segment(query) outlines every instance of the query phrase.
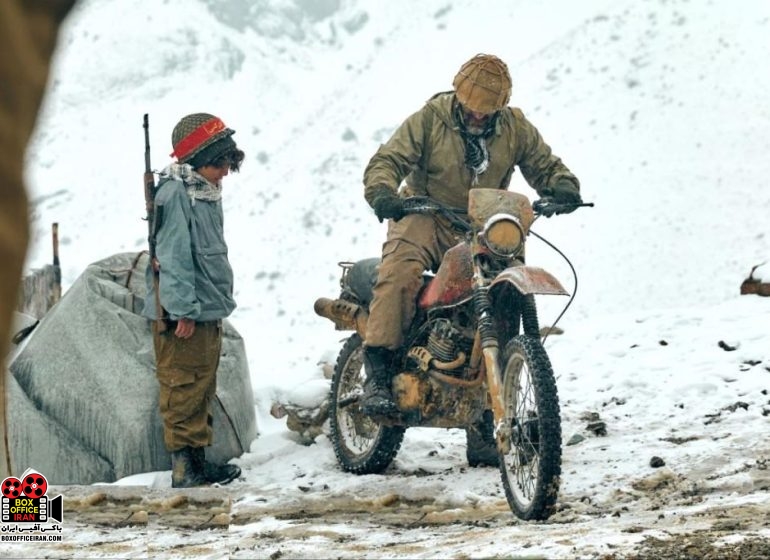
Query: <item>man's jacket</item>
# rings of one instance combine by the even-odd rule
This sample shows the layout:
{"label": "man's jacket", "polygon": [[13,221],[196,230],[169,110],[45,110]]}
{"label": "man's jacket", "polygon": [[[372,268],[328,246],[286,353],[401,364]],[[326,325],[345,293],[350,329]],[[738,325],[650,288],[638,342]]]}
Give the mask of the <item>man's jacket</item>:
{"label": "man's jacket", "polygon": [[[228,260],[228,249],[224,239],[222,202],[196,199],[192,201],[183,182],[175,179],[161,178],[156,196],[156,215],[161,221],[156,231],[156,253],[160,268],[160,303],[171,319],[189,318],[199,322],[222,319],[230,315],[236,305],[233,299],[233,273]],[[145,300],[144,315],[151,319],[156,319],[156,303],[151,271],[148,266],[147,275],[148,293]]]}
{"label": "man's jacket", "polygon": [[452,207],[467,208],[469,188],[507,189],[514,171],[514,166],[518,166],[528,184],[538,192],[563,180],[569,181],[579,188],[578,180],[545,143],[538,131],[517,108],[508,108],[499,112],[494,131],[487,141],[489,156],[489,168],[478,176],[478,183],[474,185],[472,172],[465,166],[465,146],[453,114],[454,92],[444,92],[434,96],[420,110],[408,117],[387,142],[380,147],[368,164],[364,174],[365,198],[371,205],[373,192],[382,185],[395,191],[406,181],[405,195],[427,195],[439,202]]}

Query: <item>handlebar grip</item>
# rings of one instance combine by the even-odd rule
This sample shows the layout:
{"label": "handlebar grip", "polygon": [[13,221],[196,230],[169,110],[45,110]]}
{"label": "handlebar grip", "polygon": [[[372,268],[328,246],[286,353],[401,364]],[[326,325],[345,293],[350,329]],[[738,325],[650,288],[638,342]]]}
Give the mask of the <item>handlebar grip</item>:
{"label": "handlebar grip", "polygon": [[595,203],[557,203],[550,197],[543,197],[543,198],[536,200],[532,203],[532,208],[535,213],[542,216],[550,217],[556,214],[571,212],[581,207],[593,207]]}

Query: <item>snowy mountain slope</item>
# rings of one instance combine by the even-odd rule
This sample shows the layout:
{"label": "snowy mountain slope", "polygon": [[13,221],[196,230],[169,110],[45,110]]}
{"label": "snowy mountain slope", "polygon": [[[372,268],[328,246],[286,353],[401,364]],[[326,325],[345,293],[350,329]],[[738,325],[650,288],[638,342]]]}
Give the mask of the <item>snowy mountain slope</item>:
{"label": "snowy mountain slope", "polygon": [[647,308],[717,302],[734,292],[750,264],[760,262],[768,252],[767,228],[763,224],[770,202],[761,182],[768,165],[762,154],[767,148],[770,117],[765,100],[770,77],[753,71],[768,54],[768,6],[757,2],[741,2],[741,9],[727,9],[723,3],[705,4],[641,2],[587,23],[583,29],[538,55],[523,68],[525,76],[546,68],[547,84],[527,97],[537,100],[547,138],[558,133],[563,156],[577,165],[587,198],[597,201],[596,209],[580,214],[582,233],[571,236],[564,246],[578,260],[587,249],[593,256],[604,255],[607,266],[580,266],[584,283],[583,302],[610,311],[628,306]]}
{"label": "snowy mountain slope", "polygon": [[[48,261],[50,221],[61,222],[65,288],[87,264],[110,253],[144,247],[141,115],[150,112],[154,166],[159,169],[168,161],[170,131],[180,116],[193,111],[215,112],[238,131],[235,138],[248,154],[242,173],[226,178],[226,221],[239,305],[231,320],[246,339],[262,435],[240,462],[246,474],[234,512],[258,511],[263,517],[232,532],[243,556],[316,555],[309,542],[343,557],[360,557],[362,551],[390,551],[395,556],[538,554],[557,558],[594,557],[647,540],[717,527],[724,517],[738,519],[731,532],[714,532],[714,542],[731,543],[769,531],[756,511],[766,511],[767,415],[768,324],[766,299],[738,296],[738,286],[752,266],[769,259],[770,235],[767,231],[770,112],[767,106],[770,5],[763,0],[696,2],[664,0],[533,3],[524,1],[354,2],[175,0],[154,4],[152,13],[138,0],[106,2],[84,1],[65,32],[47,104],[28,156],[28,176],[34,202],[35,240],[28,261],[34,267]],[[350,477],[337,469],[329,441],[322,435],[311,448],[298,445],[283,423],[266,415],[272,400],[303,397],[323,385],[318,360],[333,361],[341,334],[311,312],[314,298],[337,293],[337,261],[376,256],[385,231],[361,198],[361,176],[368,158],[402,120],[434,92],[449,89],[458,66],[477,51],[496,53],[508,62],[514,81],[513,98],[582,181],[584,197],[597,207],[537,223],[534,229],[563,249],[578,269],[580,284],[574,307],[562,320],[567,334],[547,340],[561,397],[565,445],[575,434],[587,439],[565,447],[559,515],[533,530],[511,521],[494,472],[465,469],[462,432],[410,429],[403,449],[385,476]],[[346,506],[369,502],[376,516],[393,493],[405,504],[404,519],[374,525],[345,523]],[[560,258],[534,238],[528,248],[528,261],[550,269],[571,289],[571,272]],[[339,527],[317,527],[301,513],[317,504],[341,504]],[[551,322],[564,298],[542,299],[541,321]],[[597,436],[585,427],[592,412],[606,422],[607,436]],[[168,554],[177,554],[190,534],[169,535]],[[133,483],[165,486],[169,473],[156,473]],[[414,520],[431,508],[429,530]],[[99,534],[84,532],[80,542],[101,543]],[[652,455],[662,457],[667,468],[650,468]],[[338,518],[327,510],[318,525]],[[514,187],[533,195],[517,176]],[[452,524],[453,514],[469,524]]]}
{"label": "snowy mountain slope", "polygon": [[[761,227],[770,201],[758,182],[767,163],[756,157],[743,158],[766,140],[769,122],[764,108],[762,83],[747,89],[738,79],[722,83],[717,68],[751,67],[739,57],[743,51],[759,58],[767,25],[759,17],[750,25],[745,15],[722,18],[711,9],[692,7],[689,18],[678,18],[676,5],[641,4],[637,9],[593,19],[524,62],[511,64],[516,89],[515,100],[531,117],[557,152],[581,177],[586,198],[598,206],[564,218],[539,222],[536,228],[565,250],[577,267],[582,282],[573,313],[564,320],[578,321],[587,314],[633,308],[652,309],[662,306],[714,303],[736,292],[741,279],[769,250]],[[326,113],[337,116],[308,124],[296,150],[310,155],[307,167],[288,164],[287,182],[296,186],[320,185],[319,195],[308,194],[296,208],[293,198],[282,212],[328,238],[310,253],[298,246],[308,269],[337,278],[332,262],[376,254],[383,235],[359,197],[361,171],[377,144],[402,117],[418,107],[425,94],[388,121],[376,120],[367,129],[366,122],[376,117],[359,107],[379,107],[376,101],[349,103],[349,95],[339,95],[324,105]],[[340,150],[318,154],[323,163],[315,168],[312,147],[319,137],[332,142],[331,131],[352,131],[358,141],[347,141]],[[534,241],[530,248],[530,261],[545,264],[570,286],[570,272],[560,259]],[[713,119],[711,134],[705,134],[702,115],[717,114],[712,107],[723,107],[726,99],[737,97],[736,88],[744,89],[734,115]],[[719,37],[734,37],[732,48],[720,48]],[[557,304],[548,304],[544,319],[555,315]],[[312,325],[315,317],[298,315],[295,320]],[[642,66],[634,57],[640,52],[651,61]],[[654,19],[648,15],[653,6],[661,12]],[[649,43],[643,52],[636,47],[645,40]],[[306,308],[317,292],[307,294]],[[367,92],[373,88],[363,86],[352,90]],[[559,87],[552,85],[555,78],[565,83]],[[589,65],[578,65],[574,60],[587,60]],[[752,121],[745,129],[738,122]],[[690,24],[693,32],[680,30]]]}
{"label": "snowy mountain slope", "polygon": [[[240,308],[233,317],[262,351],[264,338],[299,324],[316,330],[319,323],[310,311],[314,298],[336,288],[336,261],[377,254],[383,231],[362,199],[360,179],[366,160],[403,118],[435,91],[449,88],[457,65],[475,52],[492,49],[512,62],[547,44],[602,3],[586,3],[582,13],[573,7],[541,29],[519,25],[533,8],[524,3],[497,3],[499,32],[479,24],[490,5],[471,2],[388,5],[377,3],[344,4],[328,18],[315,22],[297,15],[298,3],[274,2],[266,17],[274,28],[287,7],[288,34],[265,33],[262,24],[235,30],[210,14],[216,3],[171,1],[146,14],[139,3],[129,0],[111,5],[83,3],[78,25],[65,37],[48,104],[29,155],[29,176],[35,200],[35,244],[30,253],[30,265],[47,258],[49,221],[62,221],[64,281],[70,283],[84,266],[110,250],[135,250],[145,246],[141,199],[136,180],[142,164],[141,113],[150,112],[154,167],[161,168],[168,160],[168,135],[179,116],[196,110],[218,111],[238,132],[236,138],[249,154],[242,174],[228,181],[227,216]],[[308,270],[326,281],[313,292],[303,289],[301,300],[286,278],[307,276]],[[111,19],[130,22],[108,33],[100,32]],[[300,357],[314,364],[317,348]],[[238,67],[232,76],[217,69]],[[86,160],[66,155],[87,154]]]}
{"label": "snowy mountain slope", "polygon": [[[315,298],[337,292],[337,262],[376,255],[385,232],[361,197],[361,175],[367,159],[403,118],[437,90],[449,89],[457,65],[477,51],[494,51],[508,61],[514,80],[513,103],[522,107],[555,150],[581,179],[585,198],[597,206],[565,217],[537,222],[535,229],[561,247],[575,264],[581,281],[578,296],[564,324],[579,324],[590,313],[718,303],[735,292],[742,277],[770,251],[764,225],[770,198],[762,189],[770,118],[765,100],[769,77],[753,69],[767,56],[770,9],[765,2],[743,0],[740,11],[719,3],[697,5],[686,2],[582,3],[546,17],[528,2],[395,4],[342,2],[323,14],[307,10],[307,2],[264,2],[252,24],[237,24],[255,13],[246,4],[169,0],[147,14],[136,0],[109,4],[84,2],[64,35],[47,105],[29,155],[28,173],[34,200],[35,240],[28,259],[31,267],[47,259],[49,223],[61,221],[65,284],[105,252],[142,249],[145,233],[139,178],[142,162],[141,113],[150,112],[154,168],[168,163],[169,132],[181,114],[205,109],[223,115],[248,155],[243,172],[226,180],[227,229],[236,276],[238,308],[232,318],[248,340],[258,384],[272,384],[265,372],[286,374],[287,365],[301,380],[336,336],[310,309]],[[527,254],[572,287],[571,273],[560,257],[534,239]],[[552,320],[564,302],[543,302],[543,321]],[[127,23],[106,33],[108,18]],[[534,194],[517,176],[513,187]]]}

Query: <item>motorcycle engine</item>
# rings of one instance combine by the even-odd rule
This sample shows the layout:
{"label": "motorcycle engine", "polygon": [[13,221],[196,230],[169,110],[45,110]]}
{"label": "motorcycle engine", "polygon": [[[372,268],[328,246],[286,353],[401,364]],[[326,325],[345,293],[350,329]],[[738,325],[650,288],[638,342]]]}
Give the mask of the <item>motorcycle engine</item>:
{"label": "motorcycle engine", "polygon": [[452,362],[457,358],[459,349],[457,341],[462,337],[460,332],[454,328],[450,320],[442,318],[434,320],[427,342],[427,349],[435,359],[444,362]]}

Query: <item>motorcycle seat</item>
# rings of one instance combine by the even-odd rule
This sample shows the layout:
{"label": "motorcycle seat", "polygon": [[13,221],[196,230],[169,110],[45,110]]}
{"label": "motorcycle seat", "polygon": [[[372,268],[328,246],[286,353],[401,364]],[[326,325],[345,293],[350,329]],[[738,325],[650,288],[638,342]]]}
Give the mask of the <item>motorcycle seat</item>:
{"label": "motorcycle seat", "polygon": [[[343,289],[350,292],[363,306],[368,307],[373,298],[373,288],[376,283],[378,277],[379,267],[381,260],[380,258],[367,258],[355,262],[346,275]],[[434,275],[427,273],[423,275],[424,284],[423,287],[428,284]]]}
{"label": "motorcycle seat", "polygon": [[379,267],[381,260],[380,258],[368,258],[357,261],[350,269],[347,274],[344,288],[350,291],[358,300],[363,306],[368,306],[373,297],[373,288],[377,280]]}

